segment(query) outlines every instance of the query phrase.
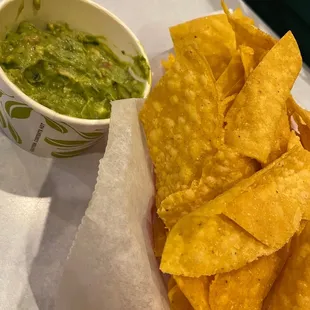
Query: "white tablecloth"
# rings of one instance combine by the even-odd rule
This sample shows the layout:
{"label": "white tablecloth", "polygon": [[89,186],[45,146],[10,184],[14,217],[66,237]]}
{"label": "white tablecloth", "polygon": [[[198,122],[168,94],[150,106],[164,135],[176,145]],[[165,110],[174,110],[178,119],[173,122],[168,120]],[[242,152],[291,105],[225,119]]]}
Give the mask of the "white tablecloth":
{"label": "white tablecloth", "polygon": [[[57,287],[62,273],[62,269],[77,228],[89,201],[96,181],[98,161],[103,155],[105,144],[104,140],[88,154],[76,158],[65,160],[55,160],[39,158],[27,153],[14,145],[0,132],[0,269],[0,310],[7,310],[23,309],[28,310],[36,309],[45,310],[54,308],[54,299]],[[204,15],[220,9],[219,0],[98,0],[96,1],[116,14],[134,31],[144,46],[151,60],[158,55],[171,48],[172,44],[169,36],[168,27],[183,21]],[[296,97],[302,105],[307,107],[307,96],[310,92],[309,73],[304,72],[294,91]],[[236,6],[237,0],[226,1],[232,7]]]}

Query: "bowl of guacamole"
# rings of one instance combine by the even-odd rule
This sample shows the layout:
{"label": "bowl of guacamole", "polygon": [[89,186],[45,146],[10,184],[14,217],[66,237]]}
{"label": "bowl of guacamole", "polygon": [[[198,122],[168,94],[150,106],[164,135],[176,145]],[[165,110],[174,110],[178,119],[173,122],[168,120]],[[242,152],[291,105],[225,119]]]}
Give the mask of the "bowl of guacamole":
{"label": "bowl of guacamole", "polygon": [[139,41],[126,25],[107,10],[90,1],[82,0],[13,0],[0,3],[0,127],[12,141],[33,154],[48,157],[67,158],[81,154],[100,140],[107,132],[111,110],[111,101],[130,98],[145,98],[150,90],[151,74],[148,59]]}

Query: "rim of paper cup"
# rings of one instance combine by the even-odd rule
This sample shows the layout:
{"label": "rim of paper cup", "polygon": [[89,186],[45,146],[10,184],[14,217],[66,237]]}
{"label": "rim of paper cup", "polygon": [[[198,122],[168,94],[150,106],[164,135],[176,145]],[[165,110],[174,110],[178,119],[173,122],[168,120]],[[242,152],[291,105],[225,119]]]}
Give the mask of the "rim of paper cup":
{"label": "rim of paper cup", "polygon": [[[0,76],[3,80],[23,101],[37,112],[54,120],[71,124],[89,126],[99,126],[108,125],[110,122],[110,118],[104,119],[87,119],[77,118],[61,114],[50,109],[39,103],[28,96],[17,87],[8,77],[0,65]],[[115,22],[119,24],[124,28],[128,35],[136,44],[137,44],[139,51],[146,60],[149,67],[150,67],[149,60],[140,42],[136,36],[128,26],[120,19],[115,15],[105,8],[94,2],[90,0],[79,0],[98,9],[102,11],[112,18]],[[146,98],[150,90],[151,86],[151,69],[144,89],[143,98]],[[9,1],[3,1],[0,5],[0,11],[5,8]]]}

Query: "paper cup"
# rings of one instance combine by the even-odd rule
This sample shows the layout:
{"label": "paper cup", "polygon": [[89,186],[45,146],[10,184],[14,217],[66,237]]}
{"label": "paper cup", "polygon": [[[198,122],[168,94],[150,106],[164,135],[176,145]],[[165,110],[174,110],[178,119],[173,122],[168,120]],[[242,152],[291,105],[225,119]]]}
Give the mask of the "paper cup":
{"label": "paper cup", "polygon": [[[110,120],[88,120],[75,118],[59,114],[33,100],[25,94],[8,79],[4,72],[0,67],[0,126],[8,137],[12,141],[25,150],[39,156],[48,157],[66,158],[79,155],[99,141],[107,131]],[[148,62],[147,56],[138,40],[126,25],[110,12],[93,2],[84,0],[47,0],[41,1],[41,7],[39,11],[33,10],[33,0],[25,0],[24,9],[16,20],[21,2],[20,0],[8,0],[0,4],[0,35],[2,39],[6,32],[24,20],[32,21],[38,26],[42,27],[48,22],[62,21],[68,23],[71,28],[81,30],[96,35],[103,35],[107,40],[109,46],[118,57],[122,60],[130,62],[135,55],[143,55]],[[151,77],[150,73],[149,80],[146,84],[144,95],[146,97],[150,89]]]}

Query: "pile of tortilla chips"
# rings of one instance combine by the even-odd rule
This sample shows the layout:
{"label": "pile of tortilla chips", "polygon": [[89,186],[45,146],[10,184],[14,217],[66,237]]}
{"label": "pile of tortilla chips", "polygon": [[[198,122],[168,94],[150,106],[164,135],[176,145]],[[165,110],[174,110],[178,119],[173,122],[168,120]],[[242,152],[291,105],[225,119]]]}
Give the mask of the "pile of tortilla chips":
{"label": "pile of tortilla chips", "polygon": [[[289,32],[278,41],[254,26],[254,22],[238,9],[231,13],[222,1],[224,13],[201,18],[175,26],[170,29],[175,51],[163,64],[166,72],[147,99],[140,114],[154,166],[156,177],[156,215],[153,226],[155,255],[161,260],[160,269],[171,276],[168,286],[168,295],[172,309],[252,310],[261,309],[310,309],[310,203],[310,116],[310,112],[303,109],[295,102],[290,93],[302,65],[301,55],[293,34]],[[291,130],[292,120],[299,126],[296,132]]]}

